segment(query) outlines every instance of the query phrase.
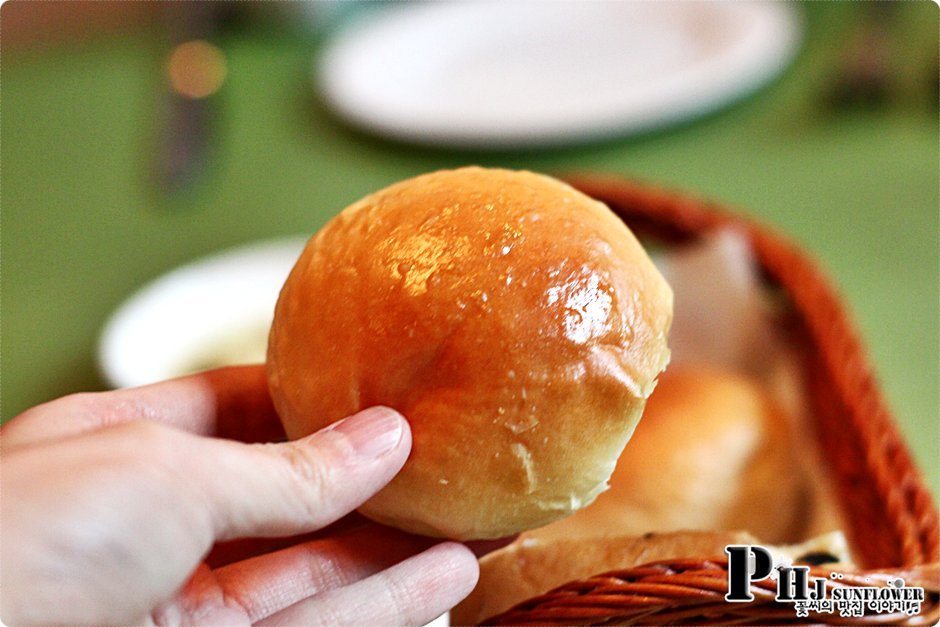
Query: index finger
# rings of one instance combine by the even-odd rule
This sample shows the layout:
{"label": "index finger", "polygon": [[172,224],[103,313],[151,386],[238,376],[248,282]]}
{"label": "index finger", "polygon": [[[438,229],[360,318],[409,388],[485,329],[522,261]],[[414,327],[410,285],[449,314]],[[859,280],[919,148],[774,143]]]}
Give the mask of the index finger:
{"label": "index finger", "polygon": [[72,394],[29,409],[12,420],[0,430],[4,448],[61,439],[113,425],[136,420],[149,420],[169,425],[197,434],[249,442],[283,441],[285,435],[269,395],[264,365],[250,365],[221,368],[145,386],[106,392]]}

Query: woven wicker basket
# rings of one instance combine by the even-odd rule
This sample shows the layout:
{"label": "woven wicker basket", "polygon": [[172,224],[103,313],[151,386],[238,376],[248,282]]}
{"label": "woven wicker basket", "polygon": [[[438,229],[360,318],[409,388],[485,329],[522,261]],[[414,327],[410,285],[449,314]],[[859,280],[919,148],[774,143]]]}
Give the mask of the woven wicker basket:
{"label": "woven wicker basket", "polygon": [[[489,624],[734,624],[850,623],[855,624],[936,624],[940,616],[940,529],[936,507],[879,391],[861,345],[839,299],[812,260],[793,245],[765,227],[706,202],[615,178],[590,175],[566,177],[571,184],[605,203],[642,238],[668,243],[688,242],[716,228],[735,228],[749,241],[767,283],[788,295],[795,336],[803,347],[805,388],[821,449],[826,451],[839,502],[848,526],[845,530],[857,562],[864,570],[844,575],[835,585],[875,585],[895,576],[926,590],[920,615],[866,613],[865,617],[848,619],[835,612],[797,618],[792,604],[776,602],[771,580],[752,583],[753,603],[725,603],[728,582],[727,563],[724,555],[667,561],[611,572],[568,583],[483,622]],[[829,577],[830,570],[816,567],[811,575]]]}

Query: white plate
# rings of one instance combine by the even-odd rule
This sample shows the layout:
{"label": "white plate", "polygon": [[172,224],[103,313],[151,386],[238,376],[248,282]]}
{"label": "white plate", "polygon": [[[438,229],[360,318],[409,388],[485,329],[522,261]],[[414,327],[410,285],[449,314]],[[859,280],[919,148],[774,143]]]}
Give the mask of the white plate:
{"label": "white plate", "polygon": [[784,68],[793,55],[799,39],[799,20],[789,2],[711,1],[443,2],[400,4],[378,10],[349,25],[325,51],[317,74],[327,102],[345,119],[372,132],[416,143],[481,148],[536,147],[649,130],[709,112],[758,88]]}
{"label": "white plate", "polygon": [[280,289],[303,248],[306,238],[288,238],[257,243],[222,252],[188,264],[161,277],[144,287],[122,304],[105,325],[99,341],[99,364],[108,382],[115,387],[129,387],[147,384],[208,367],[262,361],[274,308]]}

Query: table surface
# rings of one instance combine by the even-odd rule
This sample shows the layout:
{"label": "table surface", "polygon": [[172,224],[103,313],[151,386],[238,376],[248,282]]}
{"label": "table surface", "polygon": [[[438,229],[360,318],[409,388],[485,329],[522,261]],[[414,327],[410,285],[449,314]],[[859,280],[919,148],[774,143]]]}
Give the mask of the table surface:
{"label": "table surface", "polygon": [[271,27],[229,29],[217,37],[229,67],[225,85],[210,101],[215,110],[213,165],[198,186],[185,193],[167,193],[154,183],[156,141],[165,118],[162,66],[166,53],[165,39],[145,30],[90,38],[82,42],[3,56],[0,162],[2,193],[2,337],[0,341],[3,421],[36,403],[73,391],[104,388],[95,361],[96,339],[107,316],[139,286],[179,264],[212,251],[261,238],[313,232],[348,203],[391,182],[426,171],[472,163],[557,173],[578,169],[614,173],[680,189],[725,203],[777,227],[817,257],[845,298],[900,425],[936,494],[940,464],[940,306],[938,103],[936,78],[938,6],[904,2],[890,25],[892,60],[891,91],[877,107],[828,108],[825,96],[865,3],[811,3],[798,5],[806,35],[795,63],[773,84],[740,103],[699,120],[654,133],[561,149],[489,153],[411,147],[363,135],[338,123],[320,103],[311,82],[311,69],[325,36],[283,36]]}

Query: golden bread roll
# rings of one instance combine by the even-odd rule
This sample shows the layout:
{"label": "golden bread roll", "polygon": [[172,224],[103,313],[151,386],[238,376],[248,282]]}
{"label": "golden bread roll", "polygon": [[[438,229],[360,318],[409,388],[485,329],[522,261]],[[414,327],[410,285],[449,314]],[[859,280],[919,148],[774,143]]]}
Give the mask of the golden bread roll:
{"label": "golden bread roll", "polygon": [[806,518],[808,503],[804,502],[804,480],[794,455],[794,445],[789,422],[760,383],[725,370],[714,370],[704,366],[673,367],[663,374],[638,426],[610,480],[610,488],[591,505],[571,517],[526,534],[543,539],[599,536],[683,530],[746,530],[772,543],[791,542],[801,536],[801,520]]}
{"label": "golden bread roll", "polygon": [[527,172],[467,168],[424,175],[390,186],[346,208],[310,240],[281,291],[270,335],[267,360],[271,395],[290,438],[298,438],[371,405],[387,405],[407,416],[413,432],[413,452],[400,475],[359,510],[374,520],[416,533],[460,539],[497,538],[552,522],[591,502],[604,487],[668,358],[666,340],[672,314],[672,293],[634,236],[609,209],[558,180]]}

